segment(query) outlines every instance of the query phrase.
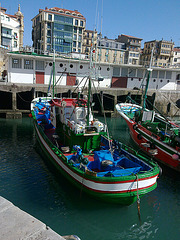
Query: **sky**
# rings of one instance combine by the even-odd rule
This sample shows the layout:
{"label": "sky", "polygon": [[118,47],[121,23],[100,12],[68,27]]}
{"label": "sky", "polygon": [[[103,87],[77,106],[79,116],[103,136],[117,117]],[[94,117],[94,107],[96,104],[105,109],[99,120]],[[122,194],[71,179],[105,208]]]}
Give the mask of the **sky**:
{"label": "sky", "polygon": [[18,3],[21,7],[21,11],[24,15],[24,45],[32,45],[32,40],[31,36],[32,28],[32,23],[31,19],[39,13],[39,9],[45,9],[45,7],[57,7],[72,10],[78,10],[86,19],[86,29],[91,30],[97,29],[98,33],[102,32],[102,36],[106,36],[111,39],[115,39],[121,34],[142,38],[142,49],[145,41],[159,40],[163,39],[169,41],[172,39],[176,46],[180,46],[180,0],[104,0],[0,0],[1,7],[7,8],[7,14],[14,14],[18,9]]}

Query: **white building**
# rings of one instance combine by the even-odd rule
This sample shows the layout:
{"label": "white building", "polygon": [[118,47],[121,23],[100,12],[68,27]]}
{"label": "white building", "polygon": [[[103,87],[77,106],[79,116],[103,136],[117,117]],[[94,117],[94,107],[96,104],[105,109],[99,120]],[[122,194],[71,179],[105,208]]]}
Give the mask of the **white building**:
{"label": "white building", "polygon": [[174,48],[173,60],[172,65],[175,67],[180,67],[180,47],[175,47],[177,48]]}
{"label": "white building", "polygon": [[[7,81],[10,83],[21,84],[37,84],[48,85],[50,80],[52,70],[53,60],[53,56],[44,56],[35,54],[17,53],[8,53],[8,77]],[[145,84],[144,79],[146,71],[145,67],[141,66],[126,64],[100,63],[96,63],[96,67],[93,67],[93,71],[91,73],[91,77],[95,80],[95,84],[97,87],[108,88],[117,88],[132,89],[137,88],[139,89]],[[84,59],[65,58],[58,56],[60,57],[56,57],[55,68],[56,81],[58,82],[58,86],[72,86],[76,87],[79,82],[82,86],[89,76],[90,72],[89,67],[89,61]],[[179,90],[180,82],[180,68],[166,68],[154,67],[152,73],[149,85],[149,89],[156,90]],[[99,79],[104,81],[96,81]]]}
{"label": "white building", "polygon": [[20,10],[20,4],[18,7],[18,12],[13,15],[7,14],[6,11],[7,9],[0,7],[0,16],[1,14],[0,21],[0,42],[0,46],[8,49],[14,51],[18,51],[19,49],[19,48],[23,47],[23,39],[24,25],[23,21],[24,17]]}

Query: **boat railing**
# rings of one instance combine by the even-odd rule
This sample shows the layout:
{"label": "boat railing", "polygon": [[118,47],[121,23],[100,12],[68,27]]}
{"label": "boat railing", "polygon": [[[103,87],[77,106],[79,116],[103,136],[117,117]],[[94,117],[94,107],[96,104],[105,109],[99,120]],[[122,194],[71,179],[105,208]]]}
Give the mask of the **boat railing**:
{"label": "boat railing", "polygon": [[[55,154],[62,158],[66,163],[67,161],[67,159],[65,155],[61,152],[59,148],[54,145],[44,133],[43,136],[43,137],[51,148]],[[43,133],[43,129],[42,131],[41,127],[39,127],[39,131],[42,133]]]}

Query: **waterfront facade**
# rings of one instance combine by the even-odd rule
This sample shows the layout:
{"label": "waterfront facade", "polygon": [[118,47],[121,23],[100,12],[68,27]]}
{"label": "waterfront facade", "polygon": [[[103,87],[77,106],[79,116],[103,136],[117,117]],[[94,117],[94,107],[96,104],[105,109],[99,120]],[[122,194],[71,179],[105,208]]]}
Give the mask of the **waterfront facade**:
{"label": "waterfront facade", "polygon": [[[49,84],[49,82],[52,70],[53,56],[44,56],[32,54],[8,53],[8,83],[27,84],[41,84],[45,85]],[[141,89],[144,84],[146,68],[145,67],[129,64],[118,64],[105,62],[103,63],[96,62],[97,68],[93,68],[92,76],[95,80],[95,85],[104,88],[108,88]],[[76,59],[70,58],[56,57],[55,69],[56,80],[58,80],[58,86],[77,86],[78,82],[84,85],[84,82],[89,75],[89,60],[83,59]],[[167,68],[153,67],[151,78],[149,85],[149,89],[158,90],[156,89],[165,90],[179,90],[180,69],[174,69]],[[103,81],[97,81],[100,75]]]}
{"label": "waterfront facade", "polygon": [[24,23],[24,17],[20,10],[20,4],[18,7],[18,12],[13,15],[8,14],[6,13],[7,9],[2,7],[0,7],[1,18],[0,25],[0,44],[1,48],[5,48],[12,51],[17,51],[23,47],[23,43]]}
{"label": "waterfront facade", "polygon": [[121,43],[125,43],[126,52],[125,57],[125,62],[123,63],[128,64],[139,65],[140,63],[141,45],[141,43],[142,39],[140,38],[135,37],[127,35],[121,34],[120,36],[119,34],[117,41]]}
{"label": "waterfront facade", "polygon": [[166,41],[162,39],[161,41],[157,40],[149,41],[144,43],[144,47],[143,51],[142,58],[143,65],[149,65],[150,62],[152,49],[153,49],[153,55],[152,62],[152,66],[163,67],[170,67],[172,64],[173,57],[173,53],[174,43],[171,41]]}
{"label": "waterfront facade", "polygon": [[82,14],[76,10],[73,11],[55,7],[54,8],[39,9],[39,14],[35,16],[32,20],[32,37],[33,45],[35,52],[42,53],[51,52],[54,48],[56,52],[63,53],[77,52],[82,53],[82,48],[83,34],[86,24],[86,20]]}

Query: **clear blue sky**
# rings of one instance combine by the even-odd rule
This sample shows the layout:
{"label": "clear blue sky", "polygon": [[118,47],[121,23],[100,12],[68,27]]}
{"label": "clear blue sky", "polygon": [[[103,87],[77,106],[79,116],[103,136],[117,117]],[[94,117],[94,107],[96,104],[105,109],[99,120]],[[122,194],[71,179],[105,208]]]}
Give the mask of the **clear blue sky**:
{"label": "clear blue sky", "polygon": [[32,27],[31,19],[39,13],[39,9],[45,9],[45,7],[58,7],[73,10],[78,10],[86,19],[86,29],[93,30],[95,25],[99,33],[101,29],[101,18],[102,20],[102,35],[114,39],[120,34],[124,34],[138,37],[143,39],[143,41],[159,40],[163,39],[168,41],[172,39],[176,46],[180,46],[180,0],[124,0],[52,0],[2,0],[0,2],[2,7],[8,8],[6,13],[13,14],[17,11],[19,2],[21,6],[21,11],[24,15],[24,23],[25,27],[24,32],[24,45],[32,45],[31,35]]}

